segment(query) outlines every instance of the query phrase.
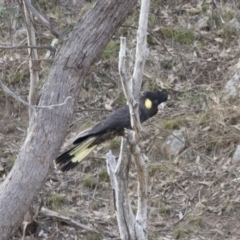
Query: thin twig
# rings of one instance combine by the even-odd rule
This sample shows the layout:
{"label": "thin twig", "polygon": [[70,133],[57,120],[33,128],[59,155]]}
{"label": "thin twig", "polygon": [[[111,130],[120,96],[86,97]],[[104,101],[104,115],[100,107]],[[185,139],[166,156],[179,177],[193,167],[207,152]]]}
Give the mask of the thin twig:
{"label": "thin twig", "polygon": [[221,21],[222,24],[225,24],[225,22],[222,15],[221,9],[219,8],[217,3],[216,0],[212,0],[212,2],[213,8],[214,6],[217,10],[219,14]]}
{"label": "thin twig", "polygon": [[[0,50],[3,49],[1,50],[8,49],[30,49],[28,48],[33,49],[45,49],[49,50],[54,53],[55,53],[56,49],[51,46],[6,46],[0,45]],[[35,58],[34,60],[36,60]]]}
{"label": "thin twig", "polygon": [[147,47],[147,36],[148,22],[148,18],[150,2],[149,0],[142,0],[141,2],[141,6],[139,20],[139,25],[137,33],[137,37],[136,54],[134,70],[132,78],[132,87],[133,95],[135,99],[138,99],[141,88],[141,86],[145,64],[146,59],[149,53],[149,51]]}
{"label": "thin twig", "polygon": [[52,34],[61,40],[63,39],[63,34],[56,29],[57,28],[53,26],[49,20],[45,18],[42,14],[35,9],[29,0],[24,0],[25,3],[29,11],[42,23],[45,27],[49,29]]}
{"label": "thin twig", "polygon": [[93,194],[90,201],[89,205],[90,207],[95,197],[98,185],[99,185],[99,170],[97,176],[97,181],[95,186]]}
{"label": "thin twig", "polygon": [[[29,58],[29,62],[30,82],[29,93],[28,98],[29,104],[34,105],[36,104],[37,100],[37,88],[39,81],[39,74],[40,66],[36,67],[41,62],[33,62],[32,59],[38,60],[38,54],[37,49],[34,49],[28,48]],[[33,20],[33,15],[29,10],[25,2],[26,1],[22,1],[23,4],[18,6],[23,7],[22,9],[24,14],[27,32],[27,38],[28,46],[36,46],[37,44],[36,32],[33,25],[34,21]],[[32,109],[29,108],[29,119],[31,118],[32,114]]]}
{"label": "thin twig", "polygon": [[23,220],[22,226],[23,224],[23,229],[22,240],[25,240],[26,232],[27,227],[29,223],[30,222],[24,221]]}
{"label": "thin twig", "polygon": [[51,210],[44,207],[42,208],[40,213],[44,214],[46,216],[59,220],[68,224],[82,228],[88,231],[99,233],[100,232],[95,229],[93,229],[89,227],[88,226],[74,220],[68,217],[61,215],[60,214],[56,212]]}
{"label": "thin twig", "polygon": [[51,105],[45,106],[40,106],[32,105],[25,101],[20,97],[18,96],[13,92],[5,85],[3,84],[1,80],[0,81],[0,86],[4,91],[6,93],[13,97],[15,99],[23,104],[33,110],[40,109],[54,109],[56,107],[62,106],[66,104],[68,100],[72,98],[73,97],[69,96],[65,99],[63,103]]}

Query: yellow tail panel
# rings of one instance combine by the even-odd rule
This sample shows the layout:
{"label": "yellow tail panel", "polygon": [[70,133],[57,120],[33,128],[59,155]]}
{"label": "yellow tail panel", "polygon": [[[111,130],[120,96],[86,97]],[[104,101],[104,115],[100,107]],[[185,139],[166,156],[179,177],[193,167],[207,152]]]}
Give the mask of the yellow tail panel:
{"label": "yellow tail panel", "polygon": [[80,162],[88,155],[92,152],[97,145],[95,145],[89,148],[87,147],[89,146],[93,143],[96,138],[97,137],[92,137],[94,138],[90,138],[82,144],[78,146],[77,146],[68,154],[72,156],[72,157],[71,161],[75,163],[76,162]]}

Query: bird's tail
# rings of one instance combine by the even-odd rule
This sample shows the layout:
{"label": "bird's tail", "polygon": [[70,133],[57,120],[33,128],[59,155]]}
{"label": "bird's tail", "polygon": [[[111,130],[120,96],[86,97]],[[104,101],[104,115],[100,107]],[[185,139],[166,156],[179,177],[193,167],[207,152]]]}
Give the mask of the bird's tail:
{"label": "bird's tail", "polygon": [[55,162],[57,166],[61,166],[61,169],[64,173],[64,171],[67,171],[73,168],[80,162],[88,155],[92,152],[97,145],[95,145],[92,143],[96,140],[97,136],[93,136],[89,138],[75,146],[69,150],[58,156]]}

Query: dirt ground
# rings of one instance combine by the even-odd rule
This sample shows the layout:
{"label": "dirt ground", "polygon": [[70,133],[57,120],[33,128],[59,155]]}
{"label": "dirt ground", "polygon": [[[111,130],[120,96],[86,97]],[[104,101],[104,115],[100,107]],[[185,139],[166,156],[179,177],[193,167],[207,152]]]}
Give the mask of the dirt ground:
{"label": "dirt ground", "polygon": [[[149,158],[148,240],[156,240],[185,239],[190,240],[214,239],[219,240],[240,240],[240,166],[231,162],[232,155],[240,141],[239,131],[240,115],[240,99],[224,100],[223,87],[239,68],[240,5],[238,1],[193,1],[187,0],[175,1],[152,0],[149,21],[148,47],[150,51],[144,75],[143,90],[167,89],[170,97],[163,111],[144,124],[143,149]],[[31,235],[24,239],[84,239],[88,240],[119,239],[119,232],[114,210],[112,192],[106,168],[105,155],[111,148],[117,157],[121,139],[114,139],[95,150],[90,157],[71,172],[61,173],[55,169],[34,201],[32,208],[35,224]],[[139,12],[139,7],[118,31],[107,46],[87,77],[81,90],[76,108],[73,122],[69,129],[68,139],[97,122],[110,111],[126,103],[121,88],[118,72],[119,35],[126,36],[129,50],[134,50]],[[0,182],[4,180],[14,163],[17,154],[26,135],[28,123],[28,109],[0,90]],[[26,50],[1,50],[0,61],[0,71],[5,74],[4,83],[13,91],[26,100],[29,86],[28,58]],[[70,32],[76,21],[92,6],[93,2],[86,2],[84,7],[79,6],[80,12],[73,7],[54,2],[38,1],[36,8],[50,12],[58,21],[61,31]],[[161,147],[165,139],[176,129],[182,129],[185,139],[185,150],[176,158],[170,158],[165,155]],[[20,25],[10,33],[6,20],[1,22],[1,43],[8,44],[12,38],[15,45],[27,37],[19,34]],[[131,165],[129,192],[134,212],[137,208],[137,178],[134,164]],[[36,29],[39,33],[38,40],[46,45],[51,43],[53,37],[44,33],[48,31],[37,24]],[[51,64],[51,58],[42,62],[40,90]],[[23,232],[20,228],[10,239],[22,239]],[[18,14],[9,10],[12,27]],[[46,51],[40,50],[40,56],[45,56]],[[0,18],[4,20],[4,16],[1,11]]]}

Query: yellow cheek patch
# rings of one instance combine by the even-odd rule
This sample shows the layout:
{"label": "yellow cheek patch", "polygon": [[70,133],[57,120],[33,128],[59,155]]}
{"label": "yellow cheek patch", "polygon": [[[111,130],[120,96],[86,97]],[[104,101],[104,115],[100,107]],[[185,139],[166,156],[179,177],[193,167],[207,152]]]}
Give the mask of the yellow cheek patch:
{"label": "yellow cheek patch", "polygon": [[147,109],[151,109],[152,107],[152,101],[151,100],[147,98],[145,101],[145,106]]}

